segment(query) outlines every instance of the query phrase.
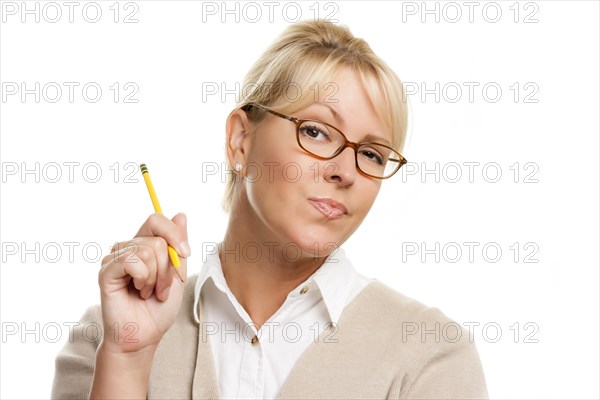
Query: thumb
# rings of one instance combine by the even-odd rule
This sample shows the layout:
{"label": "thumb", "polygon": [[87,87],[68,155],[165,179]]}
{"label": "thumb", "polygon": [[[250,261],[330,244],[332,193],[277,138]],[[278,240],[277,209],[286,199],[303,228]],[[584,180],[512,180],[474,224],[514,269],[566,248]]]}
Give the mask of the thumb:
{"label": "thumb", "polygon": [[[188,244],[188,251],[189,249],[188,237],[187,228],[187,218],[185,214],[186,213],[178,213],[172,218],[172,222],[178,227],[183,238],[184,238],[184,242]],[[190,251],[187,256],[191,255]]]}

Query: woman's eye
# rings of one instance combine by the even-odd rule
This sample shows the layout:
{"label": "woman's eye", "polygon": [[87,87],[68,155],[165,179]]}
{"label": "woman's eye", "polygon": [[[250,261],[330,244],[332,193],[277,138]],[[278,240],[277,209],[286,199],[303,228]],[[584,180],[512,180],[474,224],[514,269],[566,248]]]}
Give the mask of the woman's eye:
{"label": "woman's eye", "polygon": [[383,160],[382,156],[375,152],[365,150],[364,150],[359,153],[368,159],[368,160],[376,163],[380,165],[383,165]]}
{"label": "woman's eye", "polygon": [[[306,126],[301,128],[301,132],[306,136],[311,137],[309,138],[322,140],[328,137],[327,133],[316,127]],[[319,135],[323,135],[320,138]]]}

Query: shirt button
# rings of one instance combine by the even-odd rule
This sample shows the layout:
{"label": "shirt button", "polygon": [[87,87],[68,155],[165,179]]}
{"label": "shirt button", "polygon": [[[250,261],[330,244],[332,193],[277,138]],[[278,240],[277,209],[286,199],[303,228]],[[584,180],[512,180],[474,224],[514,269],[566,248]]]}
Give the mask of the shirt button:
{"label": "shirt button", "polygon": [[252,339],[251,341],[252,345],[256,345],[259,341],[258,337],[257,336],[256,334]]}
{"label": "shirt button", "polygon": [[300,294],[305,294],[308,290],[308,286],[305,286],[301,289]]}

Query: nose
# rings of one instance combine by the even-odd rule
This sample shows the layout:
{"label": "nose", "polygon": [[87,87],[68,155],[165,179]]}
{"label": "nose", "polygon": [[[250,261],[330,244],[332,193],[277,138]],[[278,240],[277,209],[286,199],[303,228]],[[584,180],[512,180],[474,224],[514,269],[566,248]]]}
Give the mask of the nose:
{"label": "nose", "polygon": [[357,172],[356,167],[356,163],[354,149],[348,145],[342,152],[332,159],[326,161],[324,165],[325,172],[324,177],[327,182],[336,182],[344,186],[351,185],[355,180]]}

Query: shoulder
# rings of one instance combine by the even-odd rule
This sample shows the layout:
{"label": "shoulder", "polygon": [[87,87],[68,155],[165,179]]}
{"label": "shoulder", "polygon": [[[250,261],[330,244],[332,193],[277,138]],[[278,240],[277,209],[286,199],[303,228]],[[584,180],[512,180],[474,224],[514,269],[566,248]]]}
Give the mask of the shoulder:
{"label": "shoulder", "polygon": [[415,299],[401,293],[379,281],[375,280],[365,288],[361,296],[357,297],[352,315],[359,318],[348,318],[361,332],[361,342],[369,342],[369,349],[375,353],[380,364],[388,366],[395,373],[394,388],[402,398],[487,398],[487,391],[482,367],[476,346],[469,331],[436,307],[429,306]]}
{"label": "shoulder", "polygon": [[430,358],[457,351],[461,352],[466,347],[474,347],[474,343],[470,339],[469,331],[436,307],[427,305],[422,302],[401,293],[378,280],[373,280],[349,306],[347,315],[354,325],[361,325],[373,344],[378,343],[388,351],[424,361]]}
{"label": "shoulder", "polygon": [[362,293],[356,299],[362,308],[369,311],[378,310],[374,318],[386,319],[387,321],[408,322],[414,321],[423,322],[440,322],[449,323],[454,321],[444,314],[439,308],[426,305],[422,302],[397,291],[384,283],[376,279],[364,288]]}

